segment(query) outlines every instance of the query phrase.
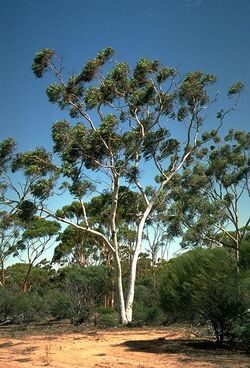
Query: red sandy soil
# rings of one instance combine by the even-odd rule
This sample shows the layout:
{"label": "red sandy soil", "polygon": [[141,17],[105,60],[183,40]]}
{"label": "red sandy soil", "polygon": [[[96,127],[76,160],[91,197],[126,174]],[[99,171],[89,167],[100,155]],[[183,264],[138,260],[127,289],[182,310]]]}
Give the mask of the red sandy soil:
{"label": "red sandy soil", "polygon": [[0,331],[0,368],[25,368],[38,367],[65,368],[157,368],[181,367],[188,368],[200,367],[215,368],[219,367],[226,368],[250,368],[250,357],[243,352],[217,348],[212,341],[205,341],[193,335],[187,328],[173,327],[168,327],[163,329],[146,328],[98,330],[91,329],[80,331],[68,331],[61,329],[55,331],[15,333],[8,331],[8,335],[13,337],[4,337],[7,333]]}

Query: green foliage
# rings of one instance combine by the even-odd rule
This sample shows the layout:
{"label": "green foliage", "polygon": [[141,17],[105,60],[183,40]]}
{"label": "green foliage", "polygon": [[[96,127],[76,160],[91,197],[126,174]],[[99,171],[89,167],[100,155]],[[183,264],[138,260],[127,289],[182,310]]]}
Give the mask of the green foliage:
{"label": "green foliage", "polygon": [[208,96],[204,87],[205,86],[210,84],[214,84],[216,80],[216,76],[209,74],[205,74],[199,71],[188,73],[184,79],[182,85],[181,83],[179,94],[180,102],[187,105],[190,109],[194,108],[197,102],[202,106],[208,102]]}
{"label": "green foliage", "polygon": [[54,55],[55,54],[53,50],[46,48],[45,48],[40,51],[36,53],[32,66],[33,73],[34,73],[37,78],[41,78],[46,71],[47,71],[50,64],[50,61],[51,59]]}
{"label": "green foliage", "polygon": [[159,65],[160,64],[158,60],[151,61],[147,59],[143,58],[137,62],[134,72],[134,78],[135,80],[138,84],[140,86],[146,83],[147,83],[148,79],[147,78],[149,74],[154,72],[158,71]]}
{"label": "green foliage", "polygon": [[106,288],[108,275],[104,266],[93,266],[91,267],[79,267],[65,268],[60,270],[59,278],[61,279],[60,283],[61,283],[63,290],[67,296],[71,306],[72,323],[81,323],[85,321],[97,307],[103,304],[104,300],[104,291]]}
{"label": "green foliage", "polygon": [[9,318],[12,318],[13,314],[14,316],[15,306],[15,302],[13,292],[11,292],[8,290],[2,287],[0,289],[0,320],[3,321]]}
{"label": "green foliage", "polygon": [[36,319],[40,316],[41,311],[42,301],[40,297],[36,293],[32,293],[22,294],[24,293],[14,291],[10,289],[0,288],[0,319],[4,321],[8,319],[16,323],[26,323]]}
{"label": "green foliage", "polygon": [[16,144],[14,140],[12,138],[8,138],[0,142],[0,173],[1,175],[3,171],[6,170],[13,157],[13,152],[15,148]]}
{"label": "green foliage", "polygon": [[40,179],[36,181],[32,186],[31,184],[31,192],[33,196],[42,200],[44,200],[51,196],[53,193],[54,186],[55,182],[54,183],[54,178],[49,178],[51,179]]}
{"label": "green foliage", "polygon": [[233,337],[239,341],[247,344],[249,350],[250,332],[250,317],[249,313],[250,312],[246,313],[237,319],[233,325],[232,334]]}
{"label": "green foliage", "polygon": [[161,300],[164,310],[169,313],[177,313],[177,317],[193,318],[197,316],[203,321],[211,323],[218,341],[222,341],[232,328],[232,320],[238,316],[243,310],[242,299],[239,290],[239,281],[236,268],[236,265],[226,251],[220,248],[208,250],[198,249],[186,253],[170,261],[165,267],[165,272],[161,287]]}
{"label": "green foliage", "polygon": [[17,296],[14,301],[15,305],[15,315],[14,317],[16,322],[27,322],[25,323],[35,320],[37,320],[40,316],[42,312],[42,299],[37,294],[33,293],[18,293]]}
{"label": "green foliage", "polygon": [[96,87],[90,87],[86,92],[85,99],[86,107],[89,111],[90,110],[94,108],[100,103],[102,98],[100,90]]}
{"label": "green foliage", "polygon": [[61,95],[63,88],[62,86],[55,83],[53,83],[47,88],[46,92],[49,100],[49,102],[54,103],[58,102],[61,96]]}
{"label": "green foliage", "polygon": [[114,50],[110,47],[104,49],[98,53],[95,59],[93,59],[86,63],[86,64],[80,73],[77,78],[77,81],[82,82],[88,82],[92,81],[95,76],[97,72],[104,64],[106,62],[111,58],[114,53]]}
{"label": "green foliage", "polygon": [[[183,247],[202,245],[220,244],[233,249],[239,248],[240,250],[247,233],[239,215],[241,203],[249,198],[248,186],[250,170],[249,162],[250,145],[249,147],[250,137],[249,132],[242,132],[231,129],[220,144],[202,148],[197,151],[195,160],[187,165],[180,176],[171,185],[171,194],[173,201],[169,212],[172,217],[169,228],[169,235],[176,236],[182,235],[182,243]],[[205,143],[212,139],[217,141],[217,131],[203,132],[202,139]],[[229,222],[233,231],[229,240],[227,226]],[[236,240],[237,236],[239,240],[238,245]],[[237,211],[235,206],[237,201]]]}
{"label": "green foliage", "polygon": [[29,200],[25,200],[21,202],[20,203],[18,206],[18,211],[17,215],[19,219],[25,222],[27,222],[33,220],[34,220],[35,212],[36,214],[37,209],[35,204]]}
{"label": "green foliage", "polygon": [[160,302],[159,298],[158,291],[154,285],[152,275],[150,276],[138,279],[135,289],[135,298],[133,314],[133,322],[138,323],[145,325],[157,325],[161,324],[165,321],[166,317],[165,312],[164,314],[160,306]]}
{"label": "green foliage", "polygon": [[161,69],[160,69],[157,74],[157,80],[160,84],[161,83],[165,81],[170,77],[174,77],[176,74],[176,69],[172,68],[165,67]]}
{"label": "green foliage", "polygon": [[96,259],[98,258],[98,254],[102,245],[95,237],[85,232],[80,229],[75,228],[71,226],[69,226],[58,236],[57,241],[60,241],[58,245],[55,248],[53,257],[52,262],[59,263],[67,263],[78,265],[80,266],[85,265],[90,265],[93,258]]}
{"label": "green foliage", "polygon": [[250,270],[250,238],[248,234],[246,238],[242,243],[241,246],[240,256],[240,260],[239,262],[241,269],[245,271]]}
{"label": "green foliage", "polygon": [[44,295],[43,300],[43,308],[47,314],[52,316],[53,317],[58,320],[65,319],[71,319],[72,317],[73,312],[70,300],[68,296],[65,292],[60,290],[53,289],[51,290],[50,290]]}
{"label": "green foliage", "polygon": [[60,228],[61,228],[60,224],[56,221],[51,221],[43,219],[35,218],[33,221],[28,224],[25,230],[22,235],[23,240],[27,239],[31,239],[43,237],[50,237],[56,235]]}
{"label": "green foliage", "polygon": [[100,327],[108,328],[117,326],[119,321],[118,314],[113,308],[109,307],[107,308],[103,306],[101,306],[97,308],[96,316],[96,320],[95,323]]}
{"label": "green foliage", "polygon": [[228,93],[228,95],[231,96],[237,94],[238,94],[243,90],[244,86],[242,82],[238,82],[234,84],[229,88]]}
{"label": "green foliage", "polygon": [[[232,337],[244,343],[249,344],[250,338],[250,268],[248,263],[247,267],[242,269],[240,276],[240,288],[242,295],[242,300],[244,308],[243,312],[242,313],[233,323],[232,333]],[[247,249],[249,252],[249,248],[245,248],[245,252]],[[244,265],[246,266],[246,262]],[[249,258],[249,253],[248,256]]]}
{"label": "green foliage", "polygon": [[[41,294],[46,291],[46,289],[50,287],[50,283],[54,275],[54,271],[45,267],[41,267],[35,266],[37,267],[32,267],[30,272],[29,279],[29,291],[32,292]],[[6,268],[6,287],[11,288],[15,290],[21,290],[23,284],[24,278],[28,270],[29,265],[22,263],[16,263]]]}
{"label": "green foliage", "polygon": [[[133,183],[139,175],[125,158],[133,159],[135,152],[141,157],[161,161],[169,159],[173,162],[179,159],[178,154],[181,144],[175,139],[169,137],[169,131],[157,125],[160,116],[166,115],[181,121],[187,119],[189,114],[193,114],[197,107],[210,102],[207,87],[215,82],[215,76],[198,72],[188,73],[177,90],[171,82],[176,75],[176,69],[168,67],[161,67],[157,60],[140,59],[135,66],[134,71],[130,71],[127,63],[121,62],[109,67],[105,77],[101,74],[101,70],[114,53],[113,48],[106,48],[98,53],[96,57],[87,62],[79,74],[70,77],[66,83],[53,83],[48,87],[47,92],[50,102],[57,102],[62,109],[69,108],[71,117],[81,117],[87,120],[91,127],[81,123],[72,126],[66,121],[58,122],[53,126],[52,133],[54,144],[54,149],[62,159],[62,173],[73,181],[72,186],[78,186],[82,180],[81,169],[83,165],[88,169],[99,170],[102,166],[108,164],[110,152],[112,151],[112,157],[116,159],[115,165],[120,174],[126,177]],[[54,54],[45,49],[35,56],[34,65],[38,65],[44,71],[48,68],[57,70],[51,58]],[[98,124],[92,123],[87,110],[97,108],[100,120]],[[133,121],[137,122],[133,129],[126,127],[122,128],[121,123],[127,123]],[[165,93],[161,85],[169,79],[170,86]],[[201,124],[203,118],[195,116],[197,127]],[[99,82],[93,81],[99,72]],[[85,83],[95,82],[87,87]],[[175,108],[176,104],[180,105],[176,112]],[[119,117],[116,111],[120,110]],[[61,68],[56,73],[61,73]]]}
{"label": "green foliage", "polygon": [[33,151],[29,151],[24,153],[17,154],[13,160],[12,165],[12,171],[15,172],[21,168],[26,176],[38,175],[43,177],[50,173],[55,171],[55,167],[52,163],[52,158],[50,153],[46,151],[42,146],[41,148],[37,148]]}

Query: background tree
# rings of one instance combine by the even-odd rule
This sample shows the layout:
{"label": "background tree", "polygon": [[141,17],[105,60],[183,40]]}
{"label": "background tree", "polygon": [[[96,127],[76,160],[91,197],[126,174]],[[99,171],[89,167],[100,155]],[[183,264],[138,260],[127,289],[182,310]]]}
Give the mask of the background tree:
{"label": "background tree", "polygon": [[62,291],[67,295],[70,308],[70,313],[73,323],[81,323],[87,320],[97,312],[97,308],[104,305],[104,301],[106,286],[109,282],[106,271],[104,266],[100,265],[98,266],[82,267],[64,268],[60,270],[59,275],[61,282]]}
{"label": "background tree", "polygon": [[23,274],[23,278],[22,291],[27,293],[29,286],[29,278],[32,268],[43,254],[47,250],[53,245],[52,240],[58,232],[60,228],[60,224],[58,222],[35,218],[27,224],[24,224],[25,228],[22,234],[21,240],[18,241],[16,245],[14,255],[27,264],[27,268],[25,273]]}
{"label": "background tree", "polygon": [[[53,285],[52,281],[55,276],[55,270],[48,267],[43,267],[39,263],[31,268],[28,279],[28,289],[29,293],[33,293],[37,294],[42,295],[46,292],[48,288]],[[11,265],[6,268],[6,289],[16,291],[22,291],[23,286],[24,282],[24,277],[27,273],[30,266],[26,263],[16,263]]]}
{"label": "background tree", "polygon": [[238,262],[239,262],[241,245],[248,234],[250,219],[248,213],[244,217],[242,208],[249,200],[250,196],[249,185],[250,163],[250,134],[246,132],[230,130],[223,142],[216,146],[212,145],[198,153],[198,156],[194,163],[185,169],[182,174],[174,184],[175,188],[172,191],[174,202],[170,210],[171,218],[169,232],[176,235],[183,235],[182,242],[182,246],[219,245],[233,251]]}
{"label": "background tree", "polygon": [[166,216],[167,208],[164,203],[163,205],[159,206],[156,213],[152,216],[150,218],[147,222],[145,233],[145,246],[146,250],[150,256],[151,260],[151,268],[154,281],[154,285],[156,286],[156,278],[157,268],[159,264],[168,259],[168,254],[170,246],[170,239],[168,231],[168,214]]}
{"label": "background tree", "polygon": [[16,245],[20,236],[20,225],[12,218],[8,212],[2,211],[0,214],[0,265],[1,269],[0,274],[0,285],[5,286],[5,263],[8,259],[13,253]]}

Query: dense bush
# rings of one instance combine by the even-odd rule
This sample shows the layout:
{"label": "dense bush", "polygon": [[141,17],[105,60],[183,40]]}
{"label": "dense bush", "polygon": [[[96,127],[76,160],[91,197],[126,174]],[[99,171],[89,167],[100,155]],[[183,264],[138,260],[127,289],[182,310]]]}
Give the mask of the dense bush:
{"label": "dense bush", "polygon": [[[237,266],[231,255],[222,248],[210,249],[195,249],[162,264],[153,275],[152,270],[148,268],[141,271],[136,283],[133,317],[133,325],[157,325],[179,321],[192,321],[207,322],[211,324],[218,341],[222,341],[227,335],[240,341],[246,342],[250,336],[250,319],[248,311],[250,307],[250,279],[248,243],[244,243],[242,249],[240,265],[240,273],[237,272]],[[57,271],[46,268],[33,267],[30,277],[30,289],[28,293],[22,293],[20,289],[23,273],[26,269],[26,265],[15,264],[6,270],[6,286],[0,289],[0,323],[9,320],[16,323],[22,323],[53,318],[57,320],[70,319],[73,324],[90,323],[100,327],[113,327],[119,323],[118,312],[113,308],[104,306],[106,298],[106,293],[112,283],[112,277],[104,266],[74,267],[65,267]]]}
{"label": "dense bush", "polygon": [[26,323],[38,319],[44,312],[42,307],[43,303],[42,304],[42,299],[38,294],[32,293],[22,293],[18,291],[9,290],[1,287],[0,292],[0,319],[3,321],[9,320],[16,323]]}
{"label": "dense bush", "polygon": [[[77,324],[92,320],[92,316],[95,314],[98,307],[104,304],[104,295],[106,286],[108,282],[106,268],[103,266],[93,266],[91,267],[67,267],[60,270],[57,279],[58,286],[62,294],[56,297],[53,306],[53,315],[58,318],[70,318],[73,324]],[[60,311],[60,304],[65,304],[65,314],[63,317]],[[59,298],[63,298],[62,302]],[[58,313],[56,312],[58,308]]]}
{"label": "dense bush", "polygon": [[[249,311],[247,312],[246,312],[237,318],[233,325],[232,332],[232,337],[237,339],[238,341],[249,344],[250,340],[250,311]],[[249,345],[248,348],[250,349]]]}
{"label": "dense bush", "polygon": [[99,306],[95,314],[95,323],[97,326],[104,327],[112,327],[117,326],[117,325],[119,322],[119,317],[117,311],[116,311],[111,307],[107,307],[107,308],[103,306]]}
{"label": "dense bush", "polygon": [[247,239],[242,242],[240,250],[240,266],[243,271],[250,270],[250,240],[249,238],[250,236],[248,235]]}
{"label": "dense bush", "polygon": [[62,291],[55,289],[51,289],[53,290],[50,290],[44,295],[43,300],[43,309],[48,316],[51,316],[58,320],[72,318],[73,313],[70,301],[67,295]]}
{"label": "dense bush", "polygon": [[15,295],[11,292],[8,290],[4,288],[0,288],[0,320],[3,321],[4,321],[13,317],[15,308],[14,309],[15,303]]}
{"label": "dense bush", "polygon": [[133,314],[133,319],[135,324],[139,323],[144,325],[161,324],[165,321],[166,317],[165,312],[164,314],[160,307],[160,303],[159,298],[158,291],[154,283],[152,278],[148,277],[137,280],[135,291],[135,298]]}
{"label": "dense bush", "polygon": [[229,254],[225,250],[220,248],[214,249],[197,249],[186,253],[172,260],[166,265],[161,287],[161,302],[165,311],[177,314],[179,318],[185,319],[198,318],[203,321],[211,323],[217,340],[222,342],[229,333],[232,328],[233,321],[244,309],[240,293],[239,282],[236,265]]}

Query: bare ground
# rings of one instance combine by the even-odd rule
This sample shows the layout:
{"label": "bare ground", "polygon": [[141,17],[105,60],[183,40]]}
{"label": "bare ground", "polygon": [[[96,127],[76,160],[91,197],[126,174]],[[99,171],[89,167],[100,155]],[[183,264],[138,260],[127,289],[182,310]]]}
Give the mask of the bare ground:
{"label": "bare ground", "polygon": [[163,329],[144,328],[136,329],[121,329],[99,330],[90,329],[82,331],[62,328],[54,330],[47,329],[43,331],[16,332],[12,330],[0,331],[0,368],[25,368],[38,367],[65,368],[152,368],[158,367],[163,368],[177,367],[192,368],[198,367],[215,368],[219,367],[228,368],[250,368],[250,358],[244,351],[220,348],[211,341],[196,337],[190,329],[182,327],[168,327]]}

